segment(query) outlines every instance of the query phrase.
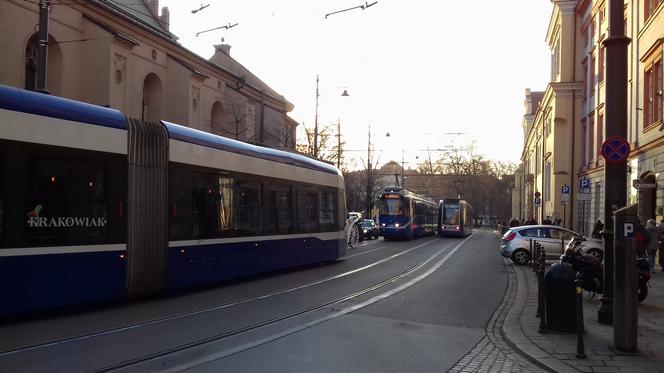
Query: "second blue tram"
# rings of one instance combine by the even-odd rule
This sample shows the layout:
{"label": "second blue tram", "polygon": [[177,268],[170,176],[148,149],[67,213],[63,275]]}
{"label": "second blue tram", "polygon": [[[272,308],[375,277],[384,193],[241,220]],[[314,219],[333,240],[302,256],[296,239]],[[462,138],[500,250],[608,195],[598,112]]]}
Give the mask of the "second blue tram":
{"label": "second blue tram", "polygon": [[440,237],[451,236],[464,237],[470,235],[472,232],[474,219],[473,218],[473,207],[463,199],[446,199],[439,202],[438,213],[438,231]]}
{"label": "second blue tram", "polygon": [[387,239],[410,239],[433,234],[435,233],[436,223],[436,210],[437,206],[435,202],[427,198],[414,193],[402,188],[397,187],[393,188],[385,188],[379,199],[379,225],[380,235]]}

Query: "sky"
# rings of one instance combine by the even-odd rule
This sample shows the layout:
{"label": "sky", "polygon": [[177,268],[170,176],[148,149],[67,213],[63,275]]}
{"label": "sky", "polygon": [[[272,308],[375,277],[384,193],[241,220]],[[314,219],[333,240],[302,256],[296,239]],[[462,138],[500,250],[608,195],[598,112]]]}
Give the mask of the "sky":
{"label": "sky", "polygon": [[[550,74],[550,51],[545,41],[552,6],[549,0],[469,1],[414,0],[405,1],[380,0],[366,9],[354,9],[324,17],[328,13],[374,3],[351,0],[209,0],[203,1],[161,0],[160,6],[168,6],[170,11],[170,30],[184,47],[205,58],[212,57],[214,45],[222,42],[231,45],[231,56],[293,104],[295,108],[289,115],[302,126],[314,127],[316,106],[316,76],[320,77],[318,98],[319,127],[340,123],[347,158],[354,158],[358,164],[366,161],[370,125],[374,158],[382,164],[390,160],[403,161],[406,168],[415,168],[425,157],[438,158],[441,154],[434,149],[464,148],[473,142],[478,153],[495,160],[519,163],[523,140],[521,126],[524,110],[525,89],[545,90]],[[197,34],[201,31],[236,23],[235,27]],[[206,8],[194,14],[192,10],[208,4]],[[345,89],[349,97],[340,96]]]}

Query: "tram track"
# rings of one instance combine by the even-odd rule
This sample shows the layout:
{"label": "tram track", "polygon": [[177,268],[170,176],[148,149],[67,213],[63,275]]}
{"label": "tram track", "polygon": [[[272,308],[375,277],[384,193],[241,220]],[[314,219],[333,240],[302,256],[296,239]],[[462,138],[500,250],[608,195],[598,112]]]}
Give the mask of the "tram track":
{"label": "tram track", "polygon": [[[452,247],[448,246],[436,250],[435,252],[398,273],[388,278],[365,287],[352,293],[293,312],[239,328],[219,333],[138,357],[91,370],[93,372],[109,372],[128,369],[157,360],[165,359],[170,356],[210,344],[255,331],[322,310],[360,298],[405,278],[426,266]],[[191,317],[269,298],[293,292],[332,281],[364,271],[409,253],[437,241],[433,239],[386,257],[363,266],[342,273],[255,297],[178,314],[94,333],[59,340],[4,352],[0,353],[0,358],[73,343],[124,332],[183,318]],[[451,250],[453,252],[464,243],[465,239]],[[338,316],[344,313],[336,312]]]}
{"label": "tram track", "polygon": [[[95,373],[102,373],[129,370],[143,364],[160,359],[208,344],[263,328],[316,311],[322,310],[328,307],[344,303],[374,292],[409,276],[432,262],[446,252],[449,252],[443,259],[433,265],[429,270],[397,288],[375,296],[361,303],[333,312],[327,316],[304,324],[298,327],[291,328],[267,338],[215,354],[214,356],[190,363],[185,367],[174,367],[163,371],[177,371],[195,366],[213,360],[227,357],[285,336],[343,315],[376,302],[404,289],[420,281],[442,265],[469,237],[453,247],[444,247],[399,273],[348,295],[326,302],[315,305],[305,309],[248,326],[168,349],[159,352],[91,371]],[[406,252],[422,247],[434,241],[433,240],[411,248]]]}
{"label": "tram track", "polygon": [[[321,279],[290,287],[258,296],[213,306],[144,321],[91,333],[65,338],[0,352],[0,359],[14,355],[30,352],[75,342],[80,342],[91,339],[129,331],[172,321],[222,310],[294,292],[343,278],[372,268],[412,252],[436,241],[435,238],[363,266]],[[277,318],[261,323],[266,325],[283,320],[342,301],[338,299],[292,315]],[[388,245],[383,245],[369,250],[360,252],[344,257],[344,259],[367,254],[390,247]],[[248,326],[237,330],[239,332],[229,331],[227,337],[252,329]],[[350,295],[350,299],[359,296],[365,289]]]}

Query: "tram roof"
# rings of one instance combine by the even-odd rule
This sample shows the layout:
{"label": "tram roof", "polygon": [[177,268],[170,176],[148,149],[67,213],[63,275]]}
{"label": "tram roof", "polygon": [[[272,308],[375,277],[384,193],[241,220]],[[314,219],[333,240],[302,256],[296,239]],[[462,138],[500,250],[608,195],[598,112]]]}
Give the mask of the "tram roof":
{"label": "tram roof", "polygon": [[300,154],[251,144],[205,132],[169,122],[162,121],[169,133],[169,138],[180,141],[253,157],[291,165],[318,171],[330,174],[338,175],[339,171],[334,166],[321,161],[310,158]]}
{"label": "tram roof", "polygon": [[58,118],[71,121],[80,122],[126,130],[126,121],[124,115],[118,110],[81,102],[56,96],[21,89],[4,85],[0,85],[0,108],[10,110],[31,114]]}

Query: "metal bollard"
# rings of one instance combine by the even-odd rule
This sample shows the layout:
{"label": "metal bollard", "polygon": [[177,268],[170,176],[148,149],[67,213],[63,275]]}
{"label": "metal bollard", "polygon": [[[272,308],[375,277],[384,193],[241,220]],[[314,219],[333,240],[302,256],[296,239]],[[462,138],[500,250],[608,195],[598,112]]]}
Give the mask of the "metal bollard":
{"label": "metal bollard", "polygon": [[[538,289],[538,303],[536,317],[540,317],[540,318],[544,317],[544,296],[545,298],[544,289],[544,280],[545,268],[542,264],[541,255],[536,258],[537,273]],[[538,247],[537,251],[542,252],[541,248]]]}
{"label": "metal bollard", "polygon": [[533,245],[534,249],[534,258],[533,262],[534,262],[533,268],[533,272],[536,273],[537,273],[539,262],[538,263],[539,257],[539,253],[541,248],[541,244],[539,244],[536,240]]}
{"label": "metal bollard", "polygon": [[532,270],[535,266],[534,254],[533,249],[533,241],[531,238],[529,241],[529,251],[530,255],[529,259]]}
{"label": "metal bollard", "polygon": [[586,358],[583,336],[584,331],[583,310],[582,292],[583,280],[580,274],[577,271],[577,275],[575,280],[576,288],[576,312],[577,334],[577,347],[576,358]]}
{"label": "metal bollard", "polygon": [[538,309],[537,313],[540,318],[539,333],[548,333],[548,329],[546,324],[545,305],[545,299],[546,295],[544,289],[545,260],[545,256],[546,254],[544,249],[540,246],[540,255],[538,259],[539,266],[538,271]]}

